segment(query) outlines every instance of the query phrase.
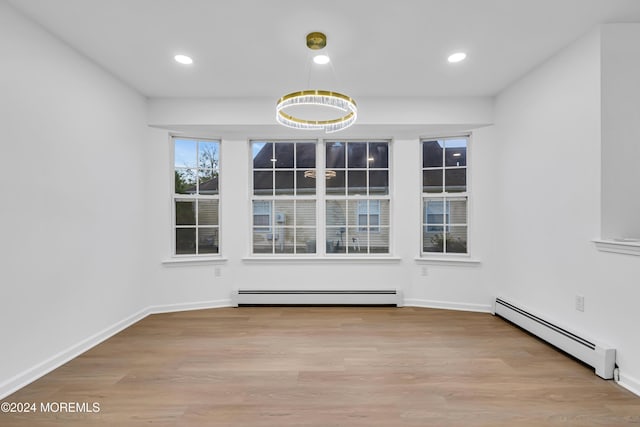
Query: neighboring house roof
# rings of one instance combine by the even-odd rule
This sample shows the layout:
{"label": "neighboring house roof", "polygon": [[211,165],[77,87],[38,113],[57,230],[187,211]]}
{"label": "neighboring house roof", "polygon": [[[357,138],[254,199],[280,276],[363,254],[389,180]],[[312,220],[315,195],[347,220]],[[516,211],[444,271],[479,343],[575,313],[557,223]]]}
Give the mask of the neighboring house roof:
{"label": "neighboring house roof", "polygon": [[[200,194],[218,194],[219,189],[218,178],[217,174],[209,180],[203,181],[199,184]],[[197,190],[196,185],[185,188],[185,194],[196,194]]]}

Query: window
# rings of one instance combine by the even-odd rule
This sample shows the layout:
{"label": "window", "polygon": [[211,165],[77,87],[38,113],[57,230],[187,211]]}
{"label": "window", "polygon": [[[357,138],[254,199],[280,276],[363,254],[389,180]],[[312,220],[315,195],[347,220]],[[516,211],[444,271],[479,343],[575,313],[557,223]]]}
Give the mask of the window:
{"label": "window", "polygon": [[366,231],[367,226],[371,227],[371,232],[379,232],[380,218],[380,200],[362,200],[358,202],[358,221],[359,231]]}
{"label": "window", "polygon": [[389,185],[389,143],[385,141],[330,141],[325,143],[325,161],[326,165],[325,178],[325,236],[327,253],[356,254],[389,253],[389,208],[390,204]]}
{"label": "window", "polygon": [[174,221],[174,255],[190,255],[219,254],[219,162],[220,142],[216,141],[173,137],[174,155],[174,189],[173,193]]}
{"label": "window", "polygon": [[252,230],[252,251],[256,254],[289,254],[316,253],[316,141],[251,141],[253,167],[252,202],[253,219]]}
{"label": "window", "polygon": [[[272,205],[270,201],[257,200],[253,202],[253,222],[256,232],[271,232],[271,217]],[[266,226],[264,227],[258,227],[260,226]]]}
{"label": "window", "polygon": [[467,189],[467,157],[468,137],[454,137],[450,138],[425,140],[421,141],[422,159],[422,253],[437,253],[464,254],[468,253],[467,242],[468,229],[467,222],[468,199],[469,195]]}

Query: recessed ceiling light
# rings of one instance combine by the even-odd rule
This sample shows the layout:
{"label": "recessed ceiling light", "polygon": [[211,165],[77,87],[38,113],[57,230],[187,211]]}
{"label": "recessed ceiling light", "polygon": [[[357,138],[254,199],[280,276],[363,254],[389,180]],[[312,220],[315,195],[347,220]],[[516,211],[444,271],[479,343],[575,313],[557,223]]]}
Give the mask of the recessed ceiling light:
{"label": "recessed ceiling light", "polygon": [[181,64],[188,65],[192,64],[193,62],[192,58],[188,56],[179,54],[181,55],[175,55],[174,57],[175,61]]}
{"label": "recessed ceiling light", "polygon": [[313,61],[317,64],[322,65],[326,64],[330,62],[330,60],[329,56],[323,54],[319,54],[319,55],[314,56]]}
{"label": "recessed ceiling light", "polygon": [[466,53],[462,52],[456,52],[458,53],[451,54],[448,58],[448,62],[452,63],[456,63],[462,61],[466,58]]}

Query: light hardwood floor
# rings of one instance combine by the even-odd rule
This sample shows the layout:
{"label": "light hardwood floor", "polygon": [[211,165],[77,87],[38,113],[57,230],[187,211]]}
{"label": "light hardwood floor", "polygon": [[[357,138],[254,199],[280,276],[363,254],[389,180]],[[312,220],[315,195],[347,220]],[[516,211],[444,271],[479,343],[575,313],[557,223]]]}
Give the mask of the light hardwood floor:
{"label": "light hardwood floor", "polygon": [[368,307],[242,307],[152,315],[7,398],[3,402],[98,402],[101,410],[97,413],[56,413],[0,414],[0,426],[44,426],[143,425],[166,426],[613,426],[640,425],[640,398],[609,381],[602,380],[590,369],[504,321],[488,314],[414,308]]}

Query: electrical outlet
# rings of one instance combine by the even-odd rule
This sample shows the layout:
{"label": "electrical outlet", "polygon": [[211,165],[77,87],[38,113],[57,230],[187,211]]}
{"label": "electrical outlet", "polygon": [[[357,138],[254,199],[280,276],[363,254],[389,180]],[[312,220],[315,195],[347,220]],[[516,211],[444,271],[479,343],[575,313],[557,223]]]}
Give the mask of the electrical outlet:
{"label": "electrical outlet", "polygon": [[575,300],[575,304],[576,310],[581,311],[579,312],[584,312],[585,308],[584,301],[584,296],[580,295],[576,295]]}
{"label": "electrical outlet", "polygon": [[221,268],[219,267],[215,267],[214,269],[214,273],[215,277],[221,277],[222,271],[221,273]]}
{"label": "electrical outlet", "polygon": [[421,271],[421,275],[424,276],[428,276],[428,270],[427,266],[422,266]]}

